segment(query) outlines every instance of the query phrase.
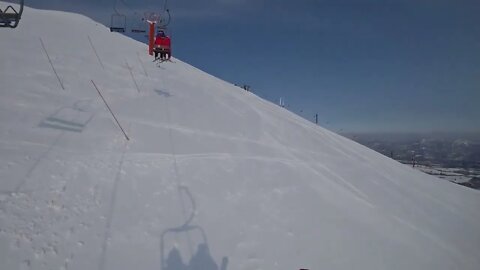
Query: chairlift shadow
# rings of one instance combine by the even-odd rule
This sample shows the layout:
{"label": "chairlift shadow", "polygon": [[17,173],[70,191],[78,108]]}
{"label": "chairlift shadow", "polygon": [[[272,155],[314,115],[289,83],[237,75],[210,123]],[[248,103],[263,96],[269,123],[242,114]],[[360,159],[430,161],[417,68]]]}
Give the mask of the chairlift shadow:
{"label": "chairlift shadow", "polygon": [[[187,187],[183,186],[179,188],[180,194],[184,193],[188,198],[191,204],[191,213],[183,224],[177,227],[170,228],[163,231],[160,238],[161,266],[161,270],[219,270],[218,266],[213,259],[211,255],[206,234],[204,230],[201,226],[191,224],[195,216],[196,210],[196,204],[191,193]],[[189,259],[189,263],[187,264],[183,262],[180,251],[174,246],[166,257],[165,248],[166,237],[170,235],[177,237],[182,234],[194,233],[194,232],[200,235],[201,240],[197,247],[196,253]],[[228,257],[223,257],[220,270],[226,270],[228,263]]]}
{"label": "chairlift shadow", "polygon": [[[77,102],[71,107],[62,107],[58,109],[52,114],[41,122],[39,125],[39,127],[56,129],[66,131],[81,133],[87,125],[93,118],[94,114],[90,112],[88,108],[87,108],[81,103],[86,101],[82,100]],[[88,107],[92,100],[86,100]]]}
{"label": "chairlift shadow", "polygon": [[156,89],[154,90],[158,95],[168,98],[172,96],[172,94],[171,94],[167,91]]}

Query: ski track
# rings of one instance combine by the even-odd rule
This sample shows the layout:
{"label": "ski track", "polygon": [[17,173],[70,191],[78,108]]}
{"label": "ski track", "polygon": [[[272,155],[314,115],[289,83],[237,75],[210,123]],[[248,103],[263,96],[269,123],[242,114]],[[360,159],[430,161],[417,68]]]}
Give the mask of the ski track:
{"label": "ski track", "polygon": [[106,216],[107,216],[106,221],[104,232],[104,238],[103,238],[101,251],[98,270],[104,270],[106,267],[106,256],[107,244],[111,236],[111,224],[113,216],[114,215],[117,196],[118,184],[119,186],[122,176],[122,172],[123,166],[125,159],[125,154],[128,149],[128,142],[125,142],[124,149],[121,155],[117,170],[112,187],[110,198],[111,198]]}

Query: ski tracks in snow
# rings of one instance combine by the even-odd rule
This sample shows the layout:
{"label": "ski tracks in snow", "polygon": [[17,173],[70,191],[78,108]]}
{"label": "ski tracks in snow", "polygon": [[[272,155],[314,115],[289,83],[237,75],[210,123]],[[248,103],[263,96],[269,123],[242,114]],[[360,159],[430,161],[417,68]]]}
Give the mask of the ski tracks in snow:
{"label": "ski tracks in snow", "polygon": [[124,163],[129,141],[125,141],[123,149],[118,166],[116,175],[115,176],[110,195],[110,200],[107,213],[106,214],[106,220],[105,227],[103,235],[104,235],[102,243],[98,269],[103,270],[106,268],[106,254],[109,240],[111,239],[111,225],[115,209],[116,204],[118,187],[122,177],[123,169],[123,165]]}
{"label": "ski tracks in snow", "polygon": [[[2,190],[1,193],[6,194],[28,193],[30,191],[23,191],[22,189],[24,185],[28,183],[31,178],[33,174],[41,164],[51,153],[62,137],[63,137],[65,133],[63,130],[59,135],[58,134],[49,146],[48,144],[48,148],[37,157],[35,161],[30,167],[26,173],[15,187],[13,190]],[[46,145],[38,144],[34,144],[37,145],[44,146]]]}

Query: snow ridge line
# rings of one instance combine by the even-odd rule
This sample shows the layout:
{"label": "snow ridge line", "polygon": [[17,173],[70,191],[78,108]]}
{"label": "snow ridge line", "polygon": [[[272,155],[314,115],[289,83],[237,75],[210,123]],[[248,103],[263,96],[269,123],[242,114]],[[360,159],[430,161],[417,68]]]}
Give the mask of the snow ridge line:
{"label": "snow ridge line", "polygon": [[42,47],[45,53],[52,68],[60,85],[63,90],[66,90],[56,70],[46,49],[43,41],[41,37],[39,37]]}

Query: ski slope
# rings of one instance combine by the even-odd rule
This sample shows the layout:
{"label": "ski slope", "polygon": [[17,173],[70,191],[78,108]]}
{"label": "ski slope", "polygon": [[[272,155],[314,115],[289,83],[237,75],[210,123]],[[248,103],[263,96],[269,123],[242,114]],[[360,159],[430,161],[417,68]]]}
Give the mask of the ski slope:
{"label": "ski slope", "polygon": [[[301,269],[480,269],[480,193],[416,171],[303,119],[250,93],[207,74],[179,60],[157,66],[147,54],[145,45],[123,36],[81,15],[27,8],[18,29],[0,31],[0,269],[92,269],[104,270],[159,269],[212,270],[217,269],[248,270]],[[130,139],[126,139],[93,86],[93,79]]]}

